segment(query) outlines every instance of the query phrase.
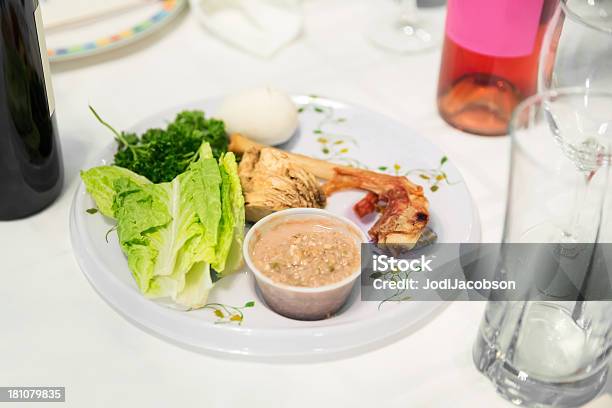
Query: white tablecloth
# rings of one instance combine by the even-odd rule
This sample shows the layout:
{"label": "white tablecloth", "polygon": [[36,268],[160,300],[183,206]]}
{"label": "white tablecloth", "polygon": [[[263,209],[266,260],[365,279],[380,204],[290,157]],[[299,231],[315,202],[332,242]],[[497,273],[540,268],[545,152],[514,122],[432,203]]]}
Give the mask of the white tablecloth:
{"label": "white tablecloth", "polygon": [[[312,0],[305,2],[305,32],[299,41],[269,61],[257,59],[223,44],[206,33],[187,12],[173,26],[150,39],[106,56],[52,67],[60,132],[66,170],[66,182],[62,197],[47,210],[28,219],[0,224],[0,385],[65,386],[69,407],[228,407],[232,406],[343,407],[507,407],[488,381],[474,369],[470,350],[485,306],[480,303],[454,303],[412,335],[383,348],[351,358],[312,364],[268,364],[216,358],[184,350],[143,332],[115,313],[90,287],[73,258],[68,229],[68,211],[81,168],[110,140],[109,133],[93,119],[87,108],[89,102],[118,128],[125,128],[156,111],[193,100],[220,95],[254,85],[271,84],[291,92],[313,93],[356,103],[394,117],[441,147],[463,174],[481,215],[483,241],[497,241],[501,238],[508,159],[509,139],[470,136],[448,127],[437,114],[435,100],[440,51],[411,56],[389,55],[370,46],[362,33],[374,3],[366,0]],[[444,12],[439,9],[432,14],[441,22]]]}

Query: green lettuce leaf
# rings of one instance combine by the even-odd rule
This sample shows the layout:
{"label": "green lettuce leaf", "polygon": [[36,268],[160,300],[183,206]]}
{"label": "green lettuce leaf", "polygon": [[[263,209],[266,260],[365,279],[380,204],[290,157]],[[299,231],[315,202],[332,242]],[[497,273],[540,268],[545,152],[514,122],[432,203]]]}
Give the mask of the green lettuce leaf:
{"label": "green lettuce leaf", "polygon": [[210,270],[210,264],[203,262],[198,262],[192,266],[185,276],[185,283],[184,288],[176,297],[175,302],[181,305],[187,305],[188,307],[193,309],[203,307],[206,303],[209,291],[213,286]]}
{"label": "green lettuce leaf", "polygon": [[240,267],[242,263],[242,245],[244,237],[245,214],[244,209],[244,199],[238,174],[238,168],[234,154],[230,152],[223,155],[219,158],[219,165],[222,181],[221,189],[222,205],[222,213],[221,222],[219,226],[219,241],[217,247],[217,256],[216,260],[213,264],[213,268],[222,275],[226,275],[234,271]]}
{"label": "green lettuce leaf", "polygon": [[114,218],[112,207],[115,195],[114,184],[118,179],[124,178],[129,180],[138,185],[150,184],[149,180],[127,169],[116,166],[100,166],[81,172],[81,177],[85,185],[88,192],[94,200],[100,212],[107,217]]}
{"label": "green lettuce leaf", "polygon": [[170,298],[179,306],[190,309],[204,306],[210,290],[213,286],[212,269],[223,275],[235,270],[241,263],[241,250],[244,231],[244,203],[234,155],[229,153],[215,161],[210,146],[204,142],[198,152],[198,160],[190,164],[188,169],[170,182],[153,184],[127,170],[109,166],[89,170],[83,173],[84,181],[101,211],[112,215],[117,221],[117,231],[120,245],[127,258],[129,268],[141,292],[148,298]]}
{"label": "green lettuce leaf", "polygon": [[[142,293],[155,297],[170,295],[174,289],[170,284],[175,282],[154,282],[155,275],[160,275],[160,269],[166,266],[167,260],[163,256],[167,254],[165,238],[174,225],[172,207],[169,203],[173,202],[171,183],[154,184],[139,186],[125,179],[120,179],[115,182],[116,197],[112,207],[117,220],[117,230],[120,245],[128,260],[128,265]],[[173,271],[164,271],[165,275],[170,275]]]}
{"label": "green lettuce leaf", "polygon": [[[212,284],[209,265],[216,260],[216,248],[218,237],[218,227],[221,217],[221,177],[218,165],[208,145],[204,143],[198,153],[198,159],[183,173],[170,182],[156,184],[144,183],[138,178],[116,176],[111,167],[93,169],[89,172],[104,183],[90,183],[90,190],[99,207],[116,218],[119,243],[128,260],[128,265],[141,292],[149,298],[171,297],[178,304],[187,308],[199,307],[204,304]],[[106,202],[111,196],[113,200],[110,210]],[[112,187],[108,186],[113,179]]]}

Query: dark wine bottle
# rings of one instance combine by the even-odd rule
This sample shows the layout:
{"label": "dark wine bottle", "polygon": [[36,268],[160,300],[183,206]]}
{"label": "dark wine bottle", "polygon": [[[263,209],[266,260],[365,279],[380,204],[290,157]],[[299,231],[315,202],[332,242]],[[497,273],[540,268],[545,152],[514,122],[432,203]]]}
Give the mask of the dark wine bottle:
{"label": "dark wine bottle", "polygon": [[38,0],[0,0],[0,221],[21,218],[40,211],[54,201],[61,191],[63,179],[63,169],[55,116],[55,104],[43,29],[40,6]]}

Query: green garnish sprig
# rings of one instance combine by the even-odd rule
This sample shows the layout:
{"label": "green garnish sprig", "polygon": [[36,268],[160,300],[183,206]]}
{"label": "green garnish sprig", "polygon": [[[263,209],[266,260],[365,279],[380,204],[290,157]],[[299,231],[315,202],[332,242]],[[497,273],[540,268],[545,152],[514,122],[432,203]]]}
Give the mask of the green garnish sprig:
{"label": "green garnish sprig", "polygon": [[148,130],[139,137],[134,133],[119,132],[104,120],[100,116],[93,107],[89,108],[98,121],[112,132],[118,144],[117,152],[114,157],[114,165],[129,169],[147,178],[154,183],[169,182],[188,168],[190,164],[198,159],[198,150],[204,141],[210,144],[214,157],[218,159],[220,155],[226,152],[228,143],[224,123],[215,119],[207,119],[202,111],[184,111],[178,114],[173,122],[169,123],[166,129],[154,128]]}
{"label": "green garnish sprig", "polygon": [[242,307],[234,306],[218,303],[209,303],[203,306],[203,308],[212,310],[217,319],[216,324],[233,323],[242,324],[244,318],[243,309],[251,308],[255,306],[255,301],[248,301]]}

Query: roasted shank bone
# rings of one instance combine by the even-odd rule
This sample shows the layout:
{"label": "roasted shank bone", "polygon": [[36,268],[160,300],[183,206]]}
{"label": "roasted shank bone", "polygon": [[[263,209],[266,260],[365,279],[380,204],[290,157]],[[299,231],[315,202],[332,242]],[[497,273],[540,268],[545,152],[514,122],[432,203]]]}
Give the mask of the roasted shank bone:
{"label": "roasted shank bone", "polygon": [[245,205],[246,219],[250,221],[257,221],[270,213],[289,208],[323,208],[326,202],[324,193],[315,176],[300,166],[292,163],[287,153],[270,147],[252,147],[243,154],[239,167],[239,174],[245,199]]}
{"label": "roasted shank bone", "polygon": [[[328,181],[323,186],[323,190],[327,196],[337,191],[349,189],[361,189],[370,192],[362,200],[355,205],[355,211],[360,216],[364,216],[376,209],[379,202],[387,205],[382,208],[381,216],[369,232],[370,237],[379,244],[402,244],[410,247],[416,244],[427,225],[429,218],[428,202],[424,195],[422,187],[415,184],[403,176],[394,176],[340,165],[298,154],[285,152],[293,164],[300,166],[317,177]],[[229,150],[238,154],[242,154],[254,147],[259,148],[265,147],[239,134],[233,134],[230,138]]]}

